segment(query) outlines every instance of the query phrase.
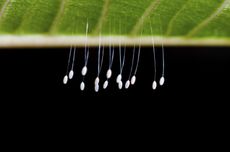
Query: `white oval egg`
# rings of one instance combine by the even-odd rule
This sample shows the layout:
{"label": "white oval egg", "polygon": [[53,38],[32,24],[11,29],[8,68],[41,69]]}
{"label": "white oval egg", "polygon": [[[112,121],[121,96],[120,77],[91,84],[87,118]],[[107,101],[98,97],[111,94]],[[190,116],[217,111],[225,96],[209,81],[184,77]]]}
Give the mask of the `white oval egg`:
{"label": "white oval egg", "polygon": [[81,91],[84,91],[85,89],[85,83],[83,82],[81,82],[80,87]]}
{"label": "white oval egg", "polygon": [[152,89],[155,90],[156,90],[157,86],[157,82],[155,80],[152,85]]}
{"label": "white oval egg", "polygon": [[103,89],[106,89],[108,86],[108,80],[106,80],[103,85]]}
{"label": "white oval egg", "polygon": [[107,72],[106,77],[107,75],[107,79],[110,79],[112,76],[112,70],[110,68]]}
{"label": "white oval egg", "polygon": [[123,82],[121,80],[118,84],[118,88],[121,90],[123,87]]}
{"label": "white oval egg", "polygon": [[88,70],[86,66],[84,66],[82,70],[82,76],[85,76],[87,74],[87,70]]}
{"label": "white oval egg", "polygon": [[161,86],[163,86],[165,82],[165,78],[163,77],[161,77],[160,82],[159,82]]}
{"label": "white oval egg", "polygon": [[67,84],[68,82],[68,76],[66,75],[63,80],[63,84]]}
{"label": "white oval egg", "polygon": [[127,80],[126,85],[125,83],[125,88],[128,89],[130,85],[130,80]]}
{"label": "white oval egg", "polygon": [[136,81],[136,76],[134,75],[131,79],[131,84],[134,85]]}
{"label": "white oval egg", "polygon": [[74,72],[72,69],[69,73],[69,77],[70,81],[72,78],[73,80]]}

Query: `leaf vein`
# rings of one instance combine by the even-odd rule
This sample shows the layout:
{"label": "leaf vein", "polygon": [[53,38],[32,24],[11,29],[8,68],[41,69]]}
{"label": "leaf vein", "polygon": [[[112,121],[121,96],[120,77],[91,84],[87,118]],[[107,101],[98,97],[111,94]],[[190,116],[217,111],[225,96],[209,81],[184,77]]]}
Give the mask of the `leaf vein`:
{"label": "leaf vein", "polygon": [[133,35],[137,34],[140,30],[143,24],[143,22],[148,16],[149,18],[150,13],[154,12],[160,3],[161,0],[155,0],[148,6],[150,7],[147,7],[145,11],[134,26],[132,30],[131,31],[131,35]]}
{"label": "leaf vein", "polygon": [[7,7],[10,2],[10,0],[6,0],[0,11],[0,20],[5,11]]}
{"label": "leaf vein", "polygon": [[218,16],[225,8],[229,3],[230,5],[230,1],[228,0],[224,0],[221,5],[217,8],[218,9],[207,18],[202,22],[191,30],[186,36],[189,37],[196,35],[198,32],[211,22],[214,18],[218,17]]}
{"label": "leaf vein", "polygon": [[188,2],[185,2],[183,6],[182,6],[180,10],[178,10],[178,12],[173,16],[175,17],[171,17],[173,18],[169,21],[168,27],[166,31],[166,35],[169,36],[171,33],[173,28],[173,24],[174,22],[177,18],[180,13],[185,9],[187,4],[189,1],[189,0],[186,1]]}
{"label": "leaf vein", "polygon": [[110,0],[104,0],[104,3],[101,15],[92,33],[94,34],[98,34],[100,31],[101,33],[102,27],[108,15],[109,8],[110,2]]}
{"label": "leaf vein", "polygon": [[54,18],[49,30],[50,33],[54,33],[54,32],[56,29],[57,25],[60,20],[62,15],[63,15],[65,7],[65,3],[66,4],[68,0],[62,0],[62,2],[60,4],[59,10],[56,12],[58,12],[55,18]]}

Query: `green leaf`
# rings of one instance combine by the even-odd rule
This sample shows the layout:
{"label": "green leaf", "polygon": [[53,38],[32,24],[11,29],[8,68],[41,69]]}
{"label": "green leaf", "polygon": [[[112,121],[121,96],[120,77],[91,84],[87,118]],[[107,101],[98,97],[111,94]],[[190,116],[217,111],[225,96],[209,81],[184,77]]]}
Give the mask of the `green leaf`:
{"label": "green leaf", "polygon": [[120,43],[128,45],[132,45],[136,43],[140,44],[140,38],[143,45],[152,45],[152,38],[156,39],[156,44],[161,44],[162,40],[165,45],[230,45],[230,0],[0,0],[0,47],[11,47],[30,46],[34,47],[57,46],[68,46],[74,43],[82,47],[85,42],[86,28],[87,20],[89,25],[89,33],[88,44],[97,46],[100,33],[102,36],[102,43],[106,45],[111,41],[116,45]]}

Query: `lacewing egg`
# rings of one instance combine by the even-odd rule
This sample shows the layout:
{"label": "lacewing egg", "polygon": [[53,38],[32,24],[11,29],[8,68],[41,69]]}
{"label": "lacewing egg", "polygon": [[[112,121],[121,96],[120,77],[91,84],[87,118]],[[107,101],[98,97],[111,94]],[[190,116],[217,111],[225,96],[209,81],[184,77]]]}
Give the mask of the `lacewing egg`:
{"label": "lacewing egg", "polygon": [[156,90],[157,86],[157,82],[155,80],[152,85],[152,89],[155,90]]}
{"label": "lacewing egg", "polygon": [[68,82],[68,76],[66,75],[63,80],[63,84],[67,84]]}
{"label": "lacewing egg", "polygon": [[80,90],[83,91],[85,90],[85,83],[83,82],[81,82],[80,86]]}
{"label": "lacewing egg", "polygon": [[161,77],[160,81],[160,85],[163,86],[165,81],[165,78],[163,77]]}
{"label": "lacewing egg", "polygon": [[84,66],[82,70],[82,76],[85,76],[87,74],[87,70],[88,70],[86,66]]}
{"label": "lacewing egg", "polygon": [[118,88],[121,90],[123,86],[123,82],[121,81],[119,82],[118,83]]}
{"label": "lacewing egg", "polygon": [[72,78],[73,80],[74,72],[72,69],[69,73],[69,77],[70,81]]}
{"label": "lacewing egg", "polygon": [[136,81],[136,76],[133,76],[131,79],[131,84],[134,85]]}
{"label": "lacewing egg", "polygon": [[106,89],[108,86],[108,80],[106,80],[103,85],[103,89]]}
{"label": "lacewing egg", "polygon": [[130,85],[130,80],[127,80],[126,85],[125,83],[125,88],[128,89]]}
{"label": "lacewing egg", "polygon": [[107,79],[110,79],[112,75],[112,70],[110,68],[107,72],[106,77],[107,75]]}

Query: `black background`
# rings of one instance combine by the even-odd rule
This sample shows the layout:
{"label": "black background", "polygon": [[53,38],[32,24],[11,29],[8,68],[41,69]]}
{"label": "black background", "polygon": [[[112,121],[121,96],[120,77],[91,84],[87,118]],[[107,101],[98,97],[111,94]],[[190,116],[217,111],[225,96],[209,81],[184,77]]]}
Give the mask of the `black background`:
{"label": "black background", "polygon": [[[158,99],[168,99],[169,101],[173,100],[182,99],[186,100],[191,98],[199,100],[202,96],[205,99],[212,99],[212,97],[217,97],[220,99],[227,100],[229,92],[230,79],[230,48],[224,47],[166,47],[165,50],[166,72],[166,79],[165,86],[158,88],[155,92],[151,88],[153,77],[153,61],[152,48],[142,48],[140,62],[140,66],[138,70],[136,85],[127,90],[118,90],[115,82],[115,77],[118,73],[118,52],[116,52],[114,66],[113,77],[108,90],[102,90],[98,93],[93,92],[93,83],[96,76],[97,60],[97,48],[90,48],[89,72],[86,78],[86,91],[82,92],[80,91],[79,87],[81,80],[80,70],[83,64],[83,48],[78,48],[76,64],[76,71],[74,80],[70,81],[68,85],[63,85],[62,83],[66,70],[69,48],[62,49],[58,48],[48,49],[43,48],[37,49],[0,49],[0,68],[1,72],[0,77],[0,89],[2,90],[2,94],[5,92],[9,93],[13,96],[15,92],[22,92],[20,96],[26,96],[31,93],[34,93],[40,96],[48,92],[54,92],[56,98],[62,95],[75,98],[83,96],[113,96],[142,97],[140,99],[149,99],[153,100]],[[130,67],[131,51],[131,47],[127,54],[127,58],[124,71],[124,81],[126,78]],[[161,65],[160,48],[157,48],[158,71],[158,80],[161,72]],[[102,71],[101,80],[105,79],[105,73],[108,63],[107,58],[105,58],[104,66]]]}

